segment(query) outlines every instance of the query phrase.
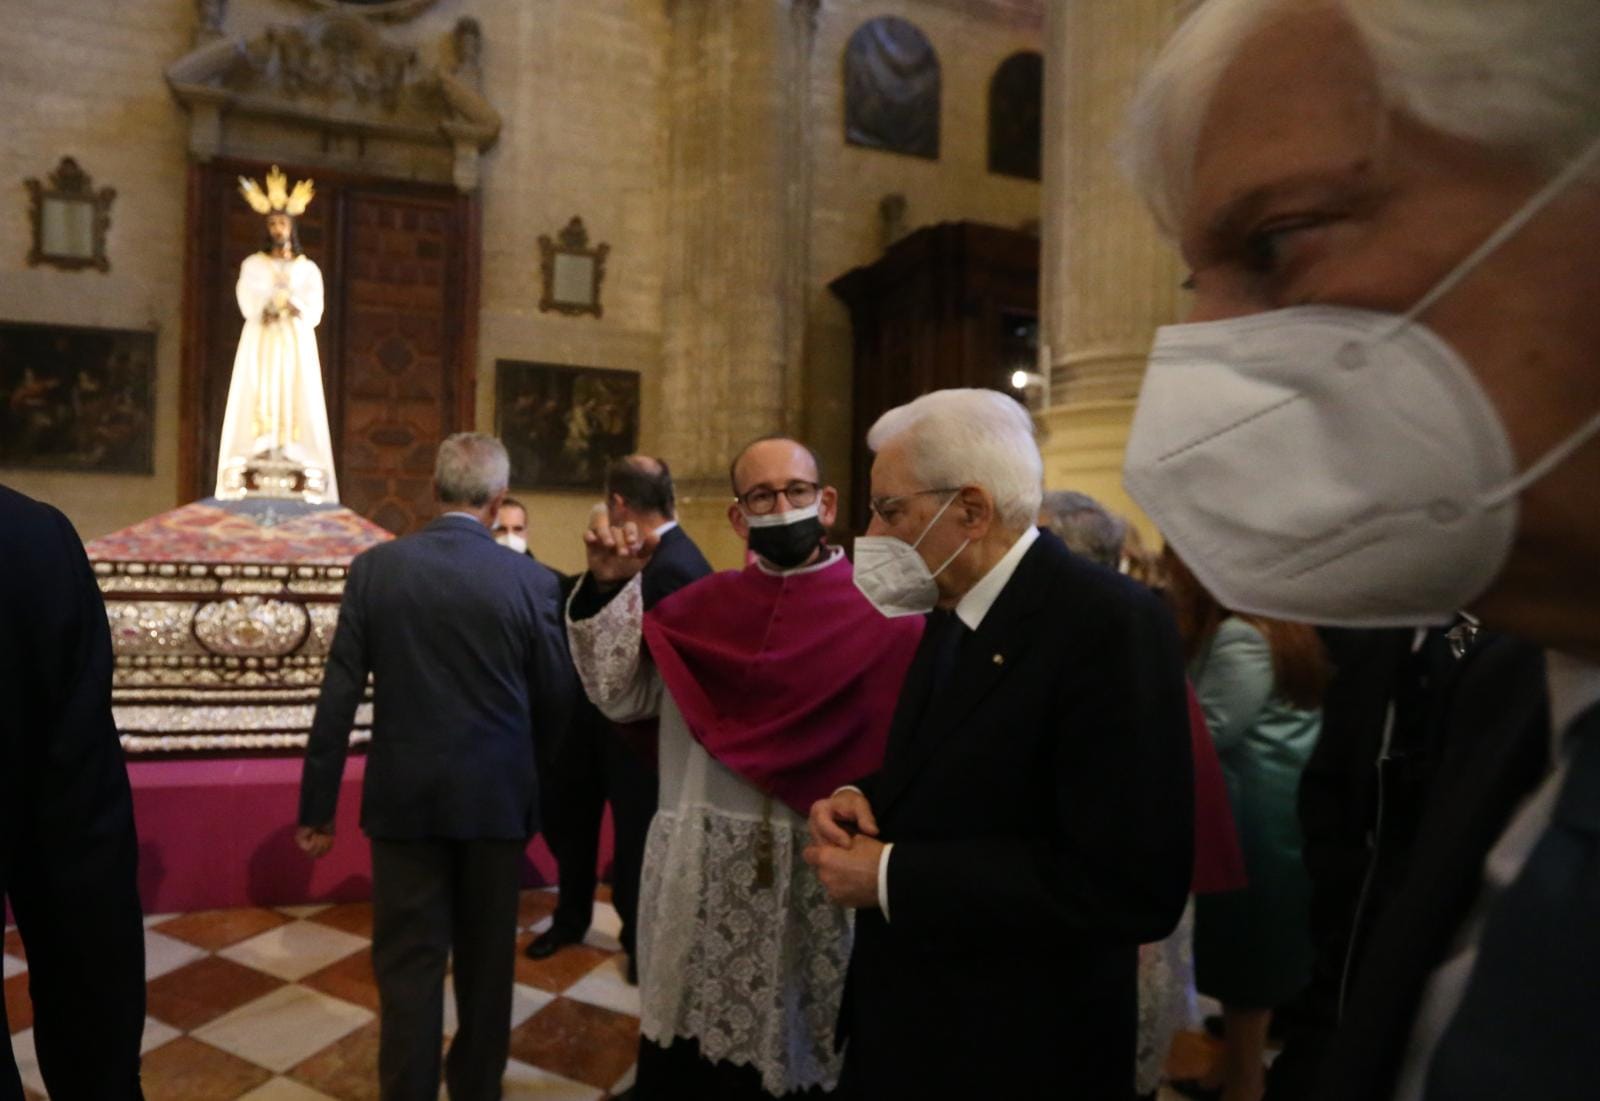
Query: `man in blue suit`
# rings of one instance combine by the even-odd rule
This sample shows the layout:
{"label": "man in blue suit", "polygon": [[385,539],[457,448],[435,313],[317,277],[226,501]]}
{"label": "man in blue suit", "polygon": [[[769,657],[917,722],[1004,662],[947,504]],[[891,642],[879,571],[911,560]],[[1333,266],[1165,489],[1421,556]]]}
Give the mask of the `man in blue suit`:
{"label": "man in blue suit", "polygon": [[361,823],[372,847],[374,924],[373,958],[380,994],[379,1080],[384,1101],[434,1099],[439,1091],[444,969],[452,951],[459,1029],[444,1064],[452,1101],[498,1098],[508,1052],[520,861],[527,841],[539,826],[535,741],[559,735],[571,713],[576,681],[564,646],[555,574],[525,556],[507,555],[489,533],[508,486],[509,462],[500,441],[478,433],[458,433],[441,444],[433,479],[442,514],[424,530],[367,550],[352,562],[305,760],[297,840],[309,854],[327,852],[352,721],[369,673],[374,681],[373,735],[364,782]]}

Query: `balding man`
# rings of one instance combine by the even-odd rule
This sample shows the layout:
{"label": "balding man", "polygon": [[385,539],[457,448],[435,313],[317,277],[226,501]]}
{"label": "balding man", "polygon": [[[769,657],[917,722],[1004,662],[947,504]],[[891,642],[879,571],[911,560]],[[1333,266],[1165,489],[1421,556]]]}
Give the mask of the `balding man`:
{"label": "balding man", "polygon": [[660,802],[649,832],[641,889],[639,954],[642,1037],[636,1096],[644,1098],[766,1099],[831,1088],[839,1067],[833,1037],[850,937],[846,916],[831,905],[801,859],[809,803],[880,760],[894,698],[921,630],[916,620],[887,621],[852,586],[849,562],[824,539],[836,511],[836,491],[824,484],[812,452],[790,438],[751,443],[732,462],[729,522],[751,551],[751,565],[700,580],[646,611],[640,574],[661,550],[658,536],[631,523],[615,529],[599,514],[587,536],[590,576],[569,605],[569,636],[589,697],[615,721],[660,717]]}
{"label": "balding man", "polygon": [[1532,794],[1518,751],[1528,703],[1504,693],[1460,712],[1453,726],[1499,736],[1450,737],[1404,883],[1364,941],[1361,970],[1342,1008],[1342,1032],[1320,1076],[1318,1098],[1381,1101],[1594,1097],[1593,1042],[1600,1033],[1600,541],[1600,309],[1600,6],[1592,0],[1212,0],[1196,8],[1160,57],[1139,96],[1126,146],[1136,183],[1192,271],[1192,322],[1159,333],[1130,438],[1125,483],[1210,592],[1238,611],[1351,628],[1445,623],[1463,606],[1490,628],[1546,648],[1555,768]]}
{"label": "balding man", "polygon": [[498,1100],[508,1056],[520,867],[524,846],[540,824],[535,743],[565,729],[576,686],[562,637],[556,577],[546,567],[498,548],[489,532],[506,492],[510,464],[499,440],[477,433],[457,433],[442,441],[435,466],[434,487],[441,514],[423,530],[371,548],[352,560],[306,752],[296,841],[311,855],[328,852],[351,726],[369,674],[373,677],[373,735],[363,785],[360,826],[370,839],[373,875],[373,962],[380,998],[379,1083],[383,1101],[434,1101],[439,1093],[445,972],[452,965],[458,1024],[444,1067],[451,1101]]}
{"label": "balding man", "polygon": [[1138,584],[1086,561],[1037,528],[1042,467],[1029,413],[1010,397],[991,390],[946,390],[888,411],[870,430],[873,523],[855,548],[856,583],[887,616],[933,614],[897,707],[883,768],[813,806],[811,859],[832,898],[857,911],[855,947],[840,1028],[849,1040],[840,1095],[863,1099],[961,1096],[1126,1098],[1134,1091],[1137,946],[1166,937],[1179,920],[1191,882],[1193,795],[1186,689],[1177,633],[1160,600]]}
{"label": "balding man", "polygon": [[[591,924],[601,821],[606,801],[611,803],[613,824],[612,900],[620,920],[619,939],[628,956],[627,975],[637,981],[638,892],[646,837],[658,798],[654,723],[640,723],[621,731],[585,707],[579,708],[573,733],[554,750],[546,786],[549,804],[546,837],[558,861],[559,899],[550,927],[532,940],[524,951],[530,959],[544,959],[567,945],[581,942]],[[655,536],[655,549],[640,573],[643,607],[647,611],[672,593],[712,571],[693,539],[675,521],[675,489],[667,462],[647,455],[629,455],[612,463],[606,473],[605,512],[609,526],[621,531],[626,525]]]}

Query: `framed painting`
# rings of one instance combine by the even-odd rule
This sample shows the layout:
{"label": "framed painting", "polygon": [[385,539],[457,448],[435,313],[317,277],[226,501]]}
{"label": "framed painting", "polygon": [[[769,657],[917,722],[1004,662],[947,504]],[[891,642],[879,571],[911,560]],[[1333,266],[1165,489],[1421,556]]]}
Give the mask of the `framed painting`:
{"label": "framed painting", "polygon": [[632,371],[501,360],[496,363],[496,430],[510,456],[512,485],[520,488],[566,490],[600,490],[603,486],[605,467],[613,460],[636,451],[638,438],[640,376]]}
{"label": "framed painting", "polygon": [[156,333],[149,330],[117,330],[0,321],[0,467],[107,473],[153,474],[153,445]]}

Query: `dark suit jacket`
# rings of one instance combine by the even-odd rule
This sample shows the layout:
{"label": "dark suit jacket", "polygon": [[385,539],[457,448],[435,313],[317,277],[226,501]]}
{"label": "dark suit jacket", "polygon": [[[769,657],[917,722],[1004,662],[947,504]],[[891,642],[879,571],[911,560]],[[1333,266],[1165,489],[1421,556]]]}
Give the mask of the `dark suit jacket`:
{"label": "dark suit jacket", "polygon": [[[112,649],[105,608],[80,540],[62,513],[0,486],[0,888],[12,906],[27,951],[36,1048],[43,1076],[53,1097],[119,1100],[139,1097],[138,1068],[145,1009],[143,931],[136,881],[137,848],[130,789],[111,709]],[[0,1062],[0,1098],[22,1096],[8,1045]]]}
{"label": "dark suit jacket", "polygon": [[576,686],[560,623],[557,579],[551,571],[526,556],[507,553],[481,524],[466,516],[442,516],[422,531],[367,550],[352,562],[305,760],[299,821],[319,827],[332,822],[352,719],[370,670],[374,679],[374,722],[364,784],[361,823],[368,836],[383,839],[525,839],[539,828],[534,739],[566,728]]}
{"label": "dark suit jacket", "polygon": [[863,783],[884,840],[895,843],[887,874],[890,922],[875,908],[860,911],[840,1027],[848,1041],[846,1083],[855,1097],[1042,1096],[1121,1099],[1134,1089],[1136,946],[1169,934],[1181,915],[1192,875],[1193,784],[1183,661],[1170,616],[1153,593],[1073,554],[1046,532],[1029,550],[960,656],[949,682],[923,707],[934,649],[926,637],[907,675],[882,771]]}
{"label": "dark suit jacket", "polygon": [[712,572],[711,567],[697,546],[681,527],[674,527],[662,536],[656,551],[642,572],[641,579],[643,604],[646,611],[652,609],[658,602],[684,586]]}
{"label": "dark suit jacket", "polygon": [[[1315,1076],[1317,1101],[1388,1100],[1407,1045],[1424,984],[1448,953],[1481,889],[1484,859],[1523,800],[1540,783],[1550,767],[1550,726],[1543,651],[1530,644],[1499,635],[1480,642],[1464,657],[1444,688],[1437,721],[1445,735],[1443,758],[1431,783],[1404,879],[1370,904],[1376,915],[1342,1011],[1340,1025]],[[1280,1091],[1274,1082],[1275,1095],[1298,1097],[1287,1085]]]}

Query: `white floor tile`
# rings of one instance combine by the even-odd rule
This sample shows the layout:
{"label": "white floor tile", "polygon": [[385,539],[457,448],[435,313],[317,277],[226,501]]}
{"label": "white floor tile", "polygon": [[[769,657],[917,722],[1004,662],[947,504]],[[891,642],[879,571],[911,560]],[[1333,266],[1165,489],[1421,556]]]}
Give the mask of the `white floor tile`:
{"label": "white floor tile", "polygon": [[618,955],[609,958],[563,992],[565,997],[637,1017],[640,1013],[639,993],[637,988],[627,983],[625,977],[625,957]]}
{"label": "white floor tile", "polygon": [[553,923],[553,915],[547,915],[530,925],[525,927],[523,931],[533,932],[536,935],[542,933],[551,927]]}
{"label": "white floor tile", "polygon": [[147,1016],[141,1041],[140,1054],[144,1055],[182,1035],[181,1031],[153,1018]]}
{"label": "white floor tile", "polygon": [[540,1101],[599,1101],[603,1096],[603,1091],[512,1059],[508,1062],[503,1084],[503,1098],[509,1101],[520,1099],[536,1099]]}
{"label": "white floor tile", "polygon": [[312,922],[291,922],[274,928],[220,951],[218,955],[286,980],[295,981],[368,946],[367,940],[338,929]]}
{"label": "white floor tile", "polygon": [[[510,1026],[513,1030],[555,999],[556,995],[522,984],[513,984]],[[458,1029],[458,1018],[453,985],[453,976],[447,976],[445,982],[444,1015],[443,1034],[452,1038]]]}
{"label": "white floor tile", "polygon": [[24,1087],[43,1096],[46,1092],[39,1070],[33,1035],[33,1030],[29,1028],[11,1035],[11,1045],[14,1060]]}
{"label": "white floor tile", "polygon": [[27,966],[24,960],[6,954],[0,957],[0,967],[3,967],[3,979],[9,979],[16,975],[22,974],[27,971]]}
{"label": "white floor tile", "polygon": [[208,955],[205,950],[181,940],[146,928],[144,935],[145,947],[145,971],[147,980],[153,979]]}
{"label": "white floor tile", "polygon": [[275,908],[281,913],[298,920],[302,920],[332,907],[328,904],[310,904],[306,905],[281,906]]}
{"label": "white floor tile", "polygon": [[328,1095],[287,1078],[275,1077],[262,1085],[241,1096],[237,1101],[337,1101]]}
{"label": "white floor tile", "polygon": [[606,951],[620,951],[622,946],[618,938],[620,931],[620,918],[615,909],[610,903],[596,901],[594,904],[590,928],[585,938],[585,943]]}
{"label": "white floor tile", "polygon": [[609,1093],[613,1095],[619,1094],[632,1087],[636,1082],[637,1065],[635,1064],[610,1088]]}
{"label": "white floor tile", "polygon": [[153,914],[145,915],[143,919],[143,926],[148,929],[180,915],[174,911],[173,913]]}
{"label": "white floor tile", "polygon": [[196,1038],[281,1074],[374,1018],[373,1012],[295,984],[280,988],[193,1031]]}

